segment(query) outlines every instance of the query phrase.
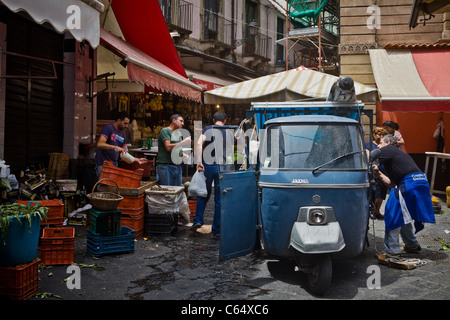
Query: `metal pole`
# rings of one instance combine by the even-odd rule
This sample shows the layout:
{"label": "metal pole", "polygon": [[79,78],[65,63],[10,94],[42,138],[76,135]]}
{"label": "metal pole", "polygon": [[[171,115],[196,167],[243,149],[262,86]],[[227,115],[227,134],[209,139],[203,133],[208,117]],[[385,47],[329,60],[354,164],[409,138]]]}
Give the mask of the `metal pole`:
{"label": "metal pole", "polygon": [[286,67],[286,71],[288,71],[288,66],[289,48],[288,44],[289,30],[289,15],[288,0],[286,0],[286,46],[285,44],[286,52],[286,63],[285,61]]}
{"label": "metal pole", "polygon": [[319,12],[318,21],[319,41],[319,71],[322,71],[322,65],[321,48],[322,50],[321,43],[321,15]]}

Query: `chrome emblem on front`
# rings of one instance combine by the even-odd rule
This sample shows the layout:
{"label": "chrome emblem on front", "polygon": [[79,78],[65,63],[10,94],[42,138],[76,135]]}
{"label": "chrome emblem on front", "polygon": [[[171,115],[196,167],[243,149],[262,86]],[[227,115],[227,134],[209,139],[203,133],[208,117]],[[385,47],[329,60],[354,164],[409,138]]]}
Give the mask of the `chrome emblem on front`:
{"label": "chrome emblem on front", "polygon": [[291,183],[306,184],[307,184],[310,182],[306,179],[293,179]]}
{"label": "chrome emblem on front", "polygon": [[312,199],[313,203],[317,204],[320,203],[321,199],[320,195],[317,195],[317,194],[313,196]]}

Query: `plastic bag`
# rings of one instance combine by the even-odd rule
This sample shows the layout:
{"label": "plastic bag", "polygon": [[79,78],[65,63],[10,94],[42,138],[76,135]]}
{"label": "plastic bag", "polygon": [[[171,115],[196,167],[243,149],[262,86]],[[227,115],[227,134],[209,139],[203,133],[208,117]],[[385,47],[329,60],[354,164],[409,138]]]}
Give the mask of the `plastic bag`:
{"label": "plastic bag", "polygon": [[207,197],[206,178],[204,175],[204,172],[196,171],[193,176],[188,188],[189,196],[192,197]]}
{"label": "plastic bag", "polygon": [[181,203],[179,211],[179,215],[188,223],[190,222],[190,211],[189,206],[186,195],[184,192],[182,194]]}
{"label": "plastic bag", "polygon": [[179,210],[181,205],[184,187],[178,186],[161,186],[160,185],[161,189],[156,189],[151,188],[145,191],[146,196],[145,201],[148,206],[148,212],[152,214],[156,213],[160,214],[165,213],[177,213]]}

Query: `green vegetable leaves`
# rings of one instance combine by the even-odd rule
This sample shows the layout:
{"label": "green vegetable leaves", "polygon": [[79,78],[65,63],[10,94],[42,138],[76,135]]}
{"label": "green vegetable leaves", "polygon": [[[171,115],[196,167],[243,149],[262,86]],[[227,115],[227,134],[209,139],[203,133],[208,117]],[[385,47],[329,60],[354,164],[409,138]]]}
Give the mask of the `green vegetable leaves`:
{"label": "green vegetable leaves", "polygon": [[450,243],[446,243],[444,239],[440,238],[437,238],[433,240],[440,242],[442,246],[441,247],[439,250],[450,250]]}
{"label": "green vegetable leaves", "polygon": [[11,204],[3,205],[0,206],[0,229],[2,237],[3,244],[5,244],[6,236],[9,226],[10,222],[12,218],[17,219],[18,222],[22,224],[22,219],[26,219],[28,222],[29,230],[31,227],[31,220],[32,216],[38,216],[40,219],[40,221],[46,221],[47,218],[48,208],[43,206],[38,205],[32,206],[26,206],[22,204],[16,203]]}

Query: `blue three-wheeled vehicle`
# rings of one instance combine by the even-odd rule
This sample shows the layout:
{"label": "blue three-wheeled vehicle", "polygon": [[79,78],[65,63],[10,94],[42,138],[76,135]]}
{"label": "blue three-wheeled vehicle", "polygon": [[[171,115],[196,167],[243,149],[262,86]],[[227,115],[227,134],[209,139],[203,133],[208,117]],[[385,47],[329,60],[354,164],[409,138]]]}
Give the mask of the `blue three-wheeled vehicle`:
{"label": "blue three-wheeled vehicle", "polygon": [[[339,257],[349,258],[359,255],[366,244],[370,202],[369,164],[365,149],[362,116],[365,112],[360,101],[328,102],[307,102],[253,103],[247,117],[252,120],[258,132],[258,142],[248,139],[251,135],[235,128],[235,160],[250,160],[255,150],[247,147],[259,144],[257,164],[246,161],[220,172],[221,210],[221,232],[220,259],[226,260],[249,253],[258,247],[270,258],[292,259],[300,270],[308,274],[308,290],[315,294],[323,294],[330,287],[332,275],[332,258]],[[371,120],[371,110],[368,114]]]}

